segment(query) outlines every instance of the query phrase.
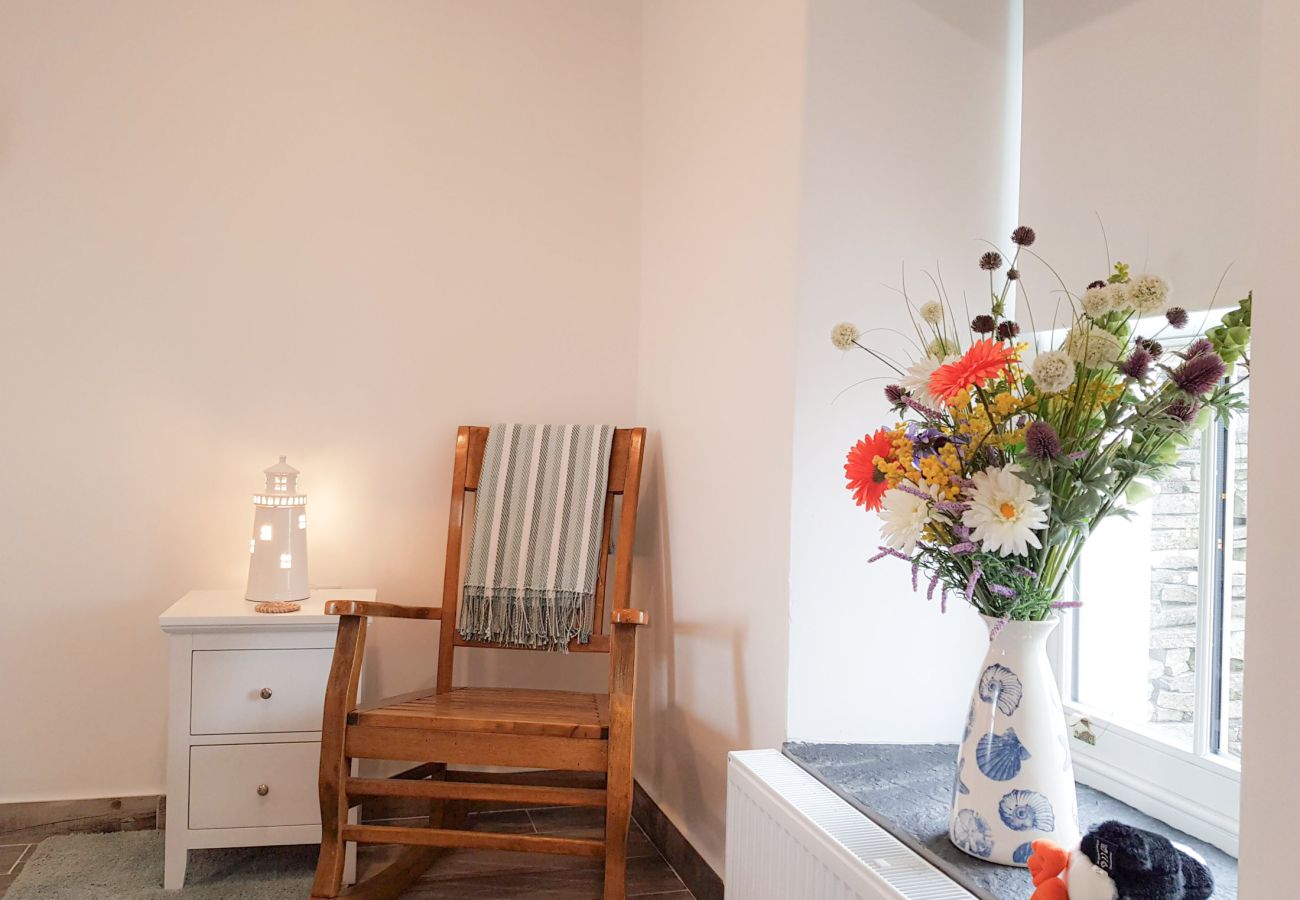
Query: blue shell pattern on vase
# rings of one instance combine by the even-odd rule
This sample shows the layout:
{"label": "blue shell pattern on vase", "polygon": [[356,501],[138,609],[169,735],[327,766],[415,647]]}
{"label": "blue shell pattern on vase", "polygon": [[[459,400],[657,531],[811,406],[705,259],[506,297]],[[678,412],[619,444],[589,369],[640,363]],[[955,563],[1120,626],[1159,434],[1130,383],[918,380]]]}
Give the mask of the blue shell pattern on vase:
{"label": "blue shell pattern on vase", "polygon": [[1020,864],[1026,864],[1033,851],[1032,842],[1025,842],[1017,847],[1012,856],[1013,862]]}
{"label": "blue shell pattern on vase", "polygon": [[1023,692],[1023,686],[1018,676],[1006,667],[996,663],[987,667],[981,676],[978,687],[979,696],[983,701],[996,704],[997,708],[1005,715],[1012,715],[1019,706]]}
{"label": "blue shell pattern on vase", "polygon": [[1029,790],[1014,790],[1004,795],[999,804],[999,814],[1003,822],[1012,830],[1021,831],[1035,830],[1048,833],[1055,829],[1055,819],[1050,801],[1040,793]]}
{"label": "blue shell pattern on vase", "polygon": [[979,770],[989,778],[995,781],[1008,781],[1014,778],[1020,771],[1023,761],[1029,759],[1031,755],[1018,738],[1013,728],[1009,728],[1004,734],[989,733],[982,736],[976,744],[976,760]]}
{"label": "blue shell pattern on vase", "polygon": [[952,839],[959,848],[970,854],[987,858],[993,852],[993,842],[990,828],[979,814],[969,809],[963,809],[958,812],[952,827]]}

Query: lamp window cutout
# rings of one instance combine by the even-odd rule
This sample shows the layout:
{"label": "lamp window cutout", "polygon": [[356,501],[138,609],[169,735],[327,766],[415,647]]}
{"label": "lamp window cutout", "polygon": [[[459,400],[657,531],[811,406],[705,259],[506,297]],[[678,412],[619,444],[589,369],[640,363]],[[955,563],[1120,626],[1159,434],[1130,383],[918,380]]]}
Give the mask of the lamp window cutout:
{"label": "lamp window cutout", "polygon": [[306,496],[299,491],[297,481],[299,473],[282,455],[278,462],[265,470],[265,483],[263,491],[252,495],[254,506],[253,539],[250,543],[249,577],[245,597],[252,602],[305,600],[309,598],[306,535]]}

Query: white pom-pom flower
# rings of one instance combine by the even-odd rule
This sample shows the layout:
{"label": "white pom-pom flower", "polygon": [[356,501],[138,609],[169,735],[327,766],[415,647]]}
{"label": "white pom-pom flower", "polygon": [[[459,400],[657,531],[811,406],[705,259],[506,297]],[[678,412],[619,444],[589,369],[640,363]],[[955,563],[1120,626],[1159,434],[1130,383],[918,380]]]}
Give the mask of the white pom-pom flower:
{"label": "white pom-pom flower", "polygon": [[1098,287],[1089,287],[1081,299],[1081,305],[1085,313],[1093,319],[1098,319],[1112,311],[1114,294],[1110,289],[1110,284]]}
{"label": "white pom-pom flower", "polygon": [[1127,312],[1133,308],[1133,301],[1129,284],[1121,282],[1109,284],[1103,289],[1109,299],[1109,312]]}
{"label": "white pom-pom flower", "polygon": [[1075,361],[1089,368],[1102,368],[1116,363],[1124,347],[1115,335],[1095,325],[1079,321],[1069,330],[1060,348]]}
{"label": "white pom-pom flower", "polygon": [[896,487],[884,492],[879,513],[882,523],[880,532],[885,545],[910,556],[923,535],[925,527],[932,521],[933,513],[932,500],[938,497],[938,488],[932,485],[929,489],[930,497],[923,497]]}
{"label": "white pom-pom flower", "polygon": [[919,312],[922,319],[929,324],[934,325],[938,325],[942,323],[944,319],[944,311],[942,305],[937,301],[929,301],[921,305]]}
{"label": "white pom-pom flower", "polygon": [[1073,383],[1075,378],[1075,361],[1066,352],[1058,350],[1040,353],[1035,358],[1031,367],[1031,373],[1037,389],[1044,393],[1057,393],[1063,391]]}
{"label": "white pom-pom flower", "polygon": [[1034,488],[1019,477],[1020,467],[1013,464],[1001,468],[993,467],[971,475],[975,487],[966,493],[971,505],[962,515],[962,523],[971,529],[971,539],[980,543],[984,550],[1005,557],[1013,554],[1022,556],[1027,554],[1029,547],[1040,548],[1041,543],[1035,531],[1043,530],[1047,524],[1047,508],[1036,504]]}
{"label": "white pom-pom flower", "polygon": [[1133,309],[1143,315],[1156,315],[1164,312],[1168,303],[1170,287],[1161,277],[1144,273],[1131,280],[1128,285],[1128,297]]}
{"label": "white pom-pom flower", "polygon": [[861,335],[861,331],[853,323],[843,322],[834,326],[831,332],[831,342],[838,350],[847,350],[853,347]]}

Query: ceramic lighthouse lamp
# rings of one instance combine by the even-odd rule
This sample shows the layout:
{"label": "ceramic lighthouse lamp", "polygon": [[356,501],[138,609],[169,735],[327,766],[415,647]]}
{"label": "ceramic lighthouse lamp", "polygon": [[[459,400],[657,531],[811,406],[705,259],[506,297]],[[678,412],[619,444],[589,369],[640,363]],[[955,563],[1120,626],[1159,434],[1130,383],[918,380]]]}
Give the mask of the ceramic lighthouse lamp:
{"label": "ceramic lighthouse lamp", "polygon": [[246,597],[250,601],[295,601],[309,598],[306,531],[306,497],[297,490],[298,470],[287,464],[285,455],[278,462],[265,470],[266,482],[265,491],[254,496],[255,514]]}

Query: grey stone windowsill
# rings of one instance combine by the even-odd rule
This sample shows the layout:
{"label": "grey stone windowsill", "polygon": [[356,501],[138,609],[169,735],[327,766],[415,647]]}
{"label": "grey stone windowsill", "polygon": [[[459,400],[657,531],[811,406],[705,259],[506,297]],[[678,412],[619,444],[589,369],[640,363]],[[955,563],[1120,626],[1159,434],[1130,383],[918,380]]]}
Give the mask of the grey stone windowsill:
{"label": "grey stone windowsill", "polygon": [[[844,744],[786,743],[784,753],[822,783],[981,900],[1028,900],[1034,889],[1027,870],[983,862],[956,849],[947,838],[947,820],[956,755],[955,744]],[[1237,900],[1237,861],[1216,848],[1183,833],[1099,791],[1082,785],[1078,787],[1080,826],[1084,829],[1113,818],[1163,835],[1196,851],[1209,863],[1216,881],[1215,900]]]}

